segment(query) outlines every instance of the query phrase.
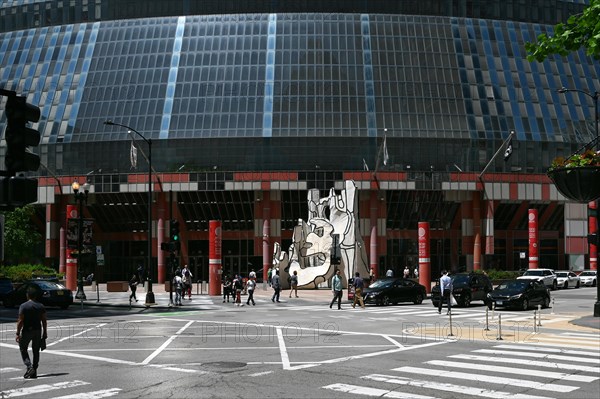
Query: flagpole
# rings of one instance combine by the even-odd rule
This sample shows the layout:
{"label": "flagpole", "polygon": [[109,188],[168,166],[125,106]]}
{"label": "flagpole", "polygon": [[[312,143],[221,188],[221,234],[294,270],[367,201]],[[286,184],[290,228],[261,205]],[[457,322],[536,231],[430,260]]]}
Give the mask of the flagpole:
{"label": "flagpole", "polygon": [[491,159],[478,176],[478,179],[481,180],[483,176],[492,163],[496,158],[501,151],[505,148],[508,142],[512,139],[516,132],[512,131],[511,131],[507,139],[503,142],[502,146],[498,149]]}

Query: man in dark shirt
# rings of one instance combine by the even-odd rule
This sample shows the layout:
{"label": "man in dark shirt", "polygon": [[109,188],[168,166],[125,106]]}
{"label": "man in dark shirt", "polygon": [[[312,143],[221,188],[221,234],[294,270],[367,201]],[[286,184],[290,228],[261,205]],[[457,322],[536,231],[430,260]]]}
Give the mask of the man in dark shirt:
{"label": "man in dark shirt", "polygon": [[364,310],[365,307],[362,295],[362,291],[364,287],[364,283],[362,277],[361,279],[360,274],[361,273],[357,272],[355,274],[355,278],[353,279],[354,291],[355,289],[354,295],[354,299],[352,307],[355,308],[357,301]]}
{"label": "man in dark shirt", "polygon": [[[40,303],[36,301],[39,291],[34,286],[29,286],[26,293],[28,301],[20,305],[17,324],[16,341],[19,345],[21,355],[24,363],[27,368],[24,378],[37,378],[37,370],[39,362],[40,343],[47,338],[47,320],[45,307]],[[28,352],[28,347],[30,342],[32,343],[33,359],[33,364],[31,361]]]}

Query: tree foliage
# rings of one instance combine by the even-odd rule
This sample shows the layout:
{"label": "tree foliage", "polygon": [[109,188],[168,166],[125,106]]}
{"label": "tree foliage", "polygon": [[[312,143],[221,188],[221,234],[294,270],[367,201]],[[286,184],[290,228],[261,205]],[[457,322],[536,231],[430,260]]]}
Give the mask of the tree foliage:
{"label": "tree foliage", "polygon": [[20,207],[10,212],[4,212],[5,221],[4,232],[4,253],[5,263],[17,263],[24,260],[35,260],[36,247],[42,242],[42,236],[33,224],[32,219],[35,209],[31,206]]}
{"label": "tree foliage", "polygon": [[555,54],[565,56],[582,48],[586,49],[586,54],[596,59],[600,59],[600,0],[590,0],[590,4],[584,10],[581,14],[573,15],[569,17],[567,23],[560,23],[554,26],[554,34],[551,36],[544,34],[538,35],[536,43],[526,43],[525,48],[528,54],[527,59],[531,61],[543,62],[548,56]]}

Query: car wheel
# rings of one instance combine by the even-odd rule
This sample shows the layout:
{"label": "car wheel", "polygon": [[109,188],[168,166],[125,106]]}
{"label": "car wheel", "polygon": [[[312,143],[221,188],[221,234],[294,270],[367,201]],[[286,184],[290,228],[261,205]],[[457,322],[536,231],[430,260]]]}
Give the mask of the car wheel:
{"label": "car wheel", "polygon": [[592,285],[592,287],[596,287],[596,283],[597,284],[596,280],[593,280]]}
{"label": "car wheel", "polygon": [[391,304],[390,299],[388,296],[384,296],[382,302],[383,305],[385,306],[389,306]]}
{"label": "car wheel", "polygon": [[528,310],[529,308],[529,303],[527,299],[523,299],[522,306],[521,305],[522,310]]}
{"label": "car wheel", "polygon": [[422,303],[423,302],[423,298],[422,294],[417,294],[414,301],[413,302],[414,304],[418,304],[417,305]]}
{"label": "car wheel", "polygon": [[553,281],[552,288],[552,290],[557,290],[557,281],[555,281],[557,280]]}
{"label": "car wheel", "polygon": [[470,295],[465,295],[462,300],[460,304],[463,307],[469,307],[471,302],[471,298]]}
{"label": "car wheel", "polygon": [[580,288],[580,281],[577,281],[576,287],[574,288],[578,288],[576,289]]}
{"label": "car wheel", "polygon": [[564,286],[563,288],[566,289],[568,289],[569,285],[568,286],[568,281],[565,281]]}
{"label": "car wheel", "polygon": [[548,296],[546,296],[543,303],[542,308],[549,308],[550,306],[550,297]]}

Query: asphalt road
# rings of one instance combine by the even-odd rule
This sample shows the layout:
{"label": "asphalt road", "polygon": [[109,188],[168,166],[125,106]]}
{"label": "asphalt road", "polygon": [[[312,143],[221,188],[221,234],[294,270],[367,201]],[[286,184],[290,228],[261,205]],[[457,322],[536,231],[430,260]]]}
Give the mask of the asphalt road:
{"label": "asphalt road", "polygon": [[[101,306],[94,306],[92,297],[83,307],[75,306],[67,310],[49,309],[50,330],[47,350],[42,353],[37,380],[23,380],[24,369],[14,339],[16,309],[0,309],[0,398],[24,396],[30,398],[170,398],[350,398],[373,397],[402,398],[596,398],[600,375],[600,330],[572,325],[569,320],[591,313],[596,289],[584,288],[553,292],[554,308],[542,311],[542,318],[533,323],[533,312],[489,311],[481,304],[465,309],[454,309],[452,316],[439,315],[429,300],[420,305],[409,304],[389,307],[368,306],[365,310],[344,306],[344,310],[328,309],[329,293],[301,293],[299,299],[282,296],[282,303],[272,303],[268,292],[257,292],[257,306],[238,307],[214,297],[196,296],[181,308],[129,306],[121,297],[103,293]],[[157,294],[157,302],[166,300],[164,294]]]}

